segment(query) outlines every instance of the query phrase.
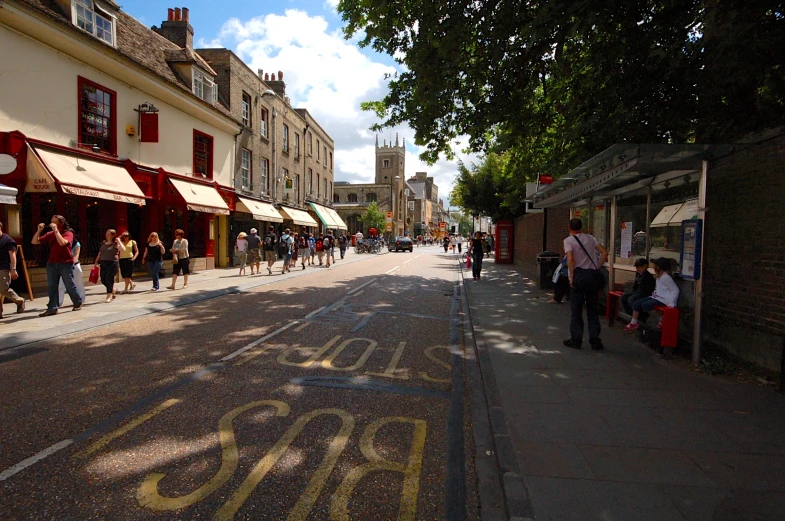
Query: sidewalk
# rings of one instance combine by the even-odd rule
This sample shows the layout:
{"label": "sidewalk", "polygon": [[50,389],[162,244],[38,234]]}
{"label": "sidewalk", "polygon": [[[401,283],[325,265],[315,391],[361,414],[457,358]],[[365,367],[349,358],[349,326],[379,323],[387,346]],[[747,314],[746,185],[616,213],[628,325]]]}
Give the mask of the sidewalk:
{"label": "sidewalk", "polygon": [[508,510],[512,519],[568,520],[681,520],[728,521],[785,519],[785,397],[770,390],[687,372],[660,359],[658,355],[603,321],[604,352],[563,348],[562,341],[568,337],[569,305],[547,305],[552,294],[539,290],[533,281],[521,276],[513,267],[485,261],[482,281],[474,281],[464,269],[464,280],[485,387],[500,469],[504,473]]}
{"label": "sidewalk", "polygon": [[[66,294],[63,306],[57,316],[41,318],[37,315],[46,309],[48,298],[46,294],[37,294],[35,300],[26,302],[26,312],[17,316],[15,305],[7,301],[4,307],[5,317],[0,322],[0,352],[6,350],[59,336],[78,332],[150,314],[233,293],[241,292],[288,278],[311,274],[324,268],[317,265],[308,267],[305,271],[299,266],[289,274],[281,275],[282,261],[278,260],[273,268],[273,276],[268,275],[265,262],[262,267],[262,275],[238,275],[239,268],[218,268],[190,274],[188,288],[182,290],[183,278],[178,276],[177,290],[164,289],[171,284],[171,275],[161,280],[161,291],[151,292],[152,284],[149,276],[135,276],[136,289],[129,294],[120,295],[125,282],[117,283],[118,297],[110,303],[105,303],[105,288],[100,284],[86,284],[86,302],[82,310],[75,312],[71,310],[70,298]],[[344,260],[337,257],[335,268],[374,257],[370,255],[358,255],[348,250]]]}

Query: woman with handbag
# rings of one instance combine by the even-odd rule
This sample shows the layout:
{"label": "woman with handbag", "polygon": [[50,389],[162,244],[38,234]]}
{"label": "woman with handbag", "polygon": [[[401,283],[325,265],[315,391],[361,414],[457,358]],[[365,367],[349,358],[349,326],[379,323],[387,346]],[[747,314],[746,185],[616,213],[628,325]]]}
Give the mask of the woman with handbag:
{"label": "woman with handbag", "polygon": [[115,279],[119,270],[119,263],[120,253],[125,251],[125,247],[117,236],[117,232],[113,229],[106,230],[105,239],[102,243],[98,254],[95,260],[95,264],[99,266],[101,283],[106,287],[106,297],[105,302],[108,303],[116,298],[117,291],[114,287]]}
{"label": "woman with handbag", "polygon": [[143,257],[142,264],[147,264],[153,283],[152,291],[159,291],[159,276],[163,261],[163,256],[165,253],[165,246],[159,239],[157,232],[152,232],[149,236]]}
{"label": "woman with handbag", "polygon": [[562,342],[565,346],[577,349],[581,349],[584,326],[582,315],[584,302],[586,303],[587,317],[589,333],[589,342],[593,350],[600,350],[604,348],[600,336],[601,328],[598,314],[599,298],[599,291],[605,286],[605,278],[600,268],[606,261],[608,257],[608,252],[591,234],[580,233],[583,227],[581,219],[575,218],[569,221],[569,230],[570,234],[564,241],[564,250],[567,256],[570,285],[572,289],[570,298],[571,310],[570,332],[571,338]]}
{"label": "woman with handbag", "polygon": [[172,283],[167,289],[175,290],[177,277],[182,273],[184,280],[183,289],[187,288],[188,284],[188,277],[190,273],[190,261],[188,247],[188,241],[184,237],[184,232],[181,228],[174,231],[175,240],[171,249],[169,250],[172,255],[173,268]]}

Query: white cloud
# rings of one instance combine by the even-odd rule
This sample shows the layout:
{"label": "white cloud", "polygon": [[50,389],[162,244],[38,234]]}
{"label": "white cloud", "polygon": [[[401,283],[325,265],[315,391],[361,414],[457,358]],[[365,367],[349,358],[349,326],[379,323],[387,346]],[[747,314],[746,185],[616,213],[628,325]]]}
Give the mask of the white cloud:
{"label": "white cloud", "polygon": [[[353,40],[346,41],[340,31],[330,31],[328,23],[322,16],[311,16],[302,10],[289,9],[283,15],[271,14],[244,21],[234,18],[225,23],[216,39],[199,42],[207,46],[225,46],[233,49],[253,70],[262,69],[267,72],[284,71],[287,91],[293,106],[306,108],[335,141],[336,181],[373,182],[375,161],[374,148],[375,135],[367,129],[378,120],[374,114],[361,111],[360,102],[381,99],[386,91],[385,73],[392,74],[397,69],[361,52]],[[416,156],[422,150],[407,144],[406,171],[407,178],[419,171],[426,171],[435,178],[441,196],[445,196],[453,184],[458,162],[440,161],[431,167],[423,163]],[[378,139],[393,139],[396,133],[408,143],[413,143],[414,132],[406,126],[381,133]],[[326,4],[335,7],[337,0],[326,0]]]}

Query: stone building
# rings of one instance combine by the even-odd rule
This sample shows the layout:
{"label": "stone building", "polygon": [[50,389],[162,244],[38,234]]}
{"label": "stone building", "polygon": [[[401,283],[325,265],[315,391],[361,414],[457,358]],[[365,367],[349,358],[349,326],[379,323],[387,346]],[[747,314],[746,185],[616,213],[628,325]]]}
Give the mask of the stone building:
{"label": "stone building", "polygon": [[426,237],[439,235],[440,231],[439,224],[443,219],[440,202],[438,198],[438,187],[434,182],[434,177],[428,177],[427,172],[417,172],[414,176],[407,180],[407,185],[410,189],[408,204],[412,214],[412,233],[415,237],[419,235]]}

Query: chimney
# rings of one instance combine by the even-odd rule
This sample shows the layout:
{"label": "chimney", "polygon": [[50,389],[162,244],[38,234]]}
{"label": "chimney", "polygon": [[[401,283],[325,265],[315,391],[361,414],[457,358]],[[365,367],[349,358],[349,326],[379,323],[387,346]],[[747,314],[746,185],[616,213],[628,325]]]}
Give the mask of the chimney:
{"label": "chimney", "polygon": [[171,8],[167,10],[167,20],[162,23],[160,28],[153,27],[153,30],[173,43],[182,48],[193,48],[193,41],[194,31],[189,22],[189,12],[188,8]]}
{"label": "chimney", "polygon": [[258,69],[258,76],[260,80],[263,80],[264,78],[263,73],[263,69]]}
{"label": "chimney", "polygon": [[270,77],[269,82],[265,74],[265,80],[268,85],[280,98],[285,99],[285,83],[283,80],[283,72],[279,71],[277,80],[276,81],[274,72]]}

